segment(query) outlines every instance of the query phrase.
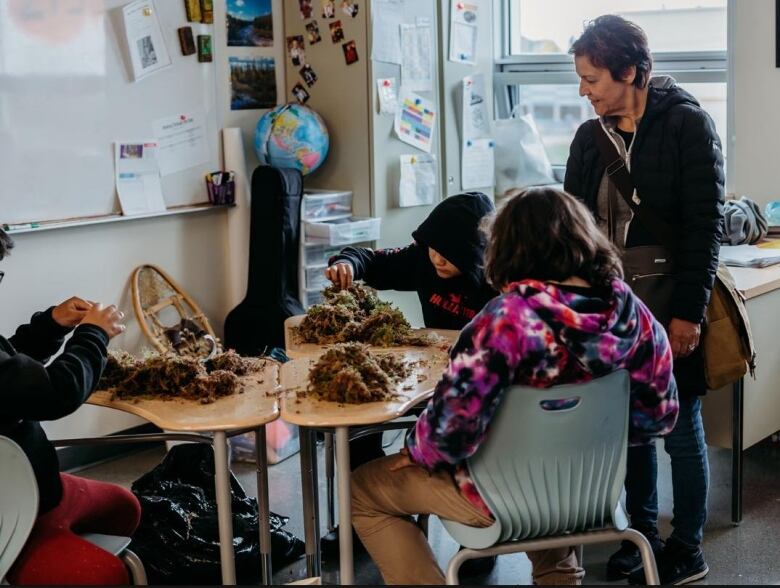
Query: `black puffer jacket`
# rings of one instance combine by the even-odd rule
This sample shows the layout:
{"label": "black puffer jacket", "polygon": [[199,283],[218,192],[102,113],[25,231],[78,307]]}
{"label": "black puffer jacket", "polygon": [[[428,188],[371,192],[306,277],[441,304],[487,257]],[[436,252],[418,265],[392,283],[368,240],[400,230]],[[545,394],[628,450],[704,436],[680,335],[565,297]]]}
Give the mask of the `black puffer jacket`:
{"label": "black puffer jacket", "polygon": [[[721,239],[724,195],[724,172],[721,145],[712,120],[692,95],[673,83],[664,87],[655,87],[651,81],[645,114],[640,122],[631,152],[631,178],[644,207],[651,207],[664,219],[676,228],[679,239],[676,247],[677,283],[671,316],[696,323],[702,323],[716,273]],[[597,118],[582,124],[575,135],[567,165],[564,189],[581,200],[596,214],[599,189],[605,170],[594,136],[594,129],[601,125]],[[631,223],[625,246],[659,245],[651,231],[635,218]]]}

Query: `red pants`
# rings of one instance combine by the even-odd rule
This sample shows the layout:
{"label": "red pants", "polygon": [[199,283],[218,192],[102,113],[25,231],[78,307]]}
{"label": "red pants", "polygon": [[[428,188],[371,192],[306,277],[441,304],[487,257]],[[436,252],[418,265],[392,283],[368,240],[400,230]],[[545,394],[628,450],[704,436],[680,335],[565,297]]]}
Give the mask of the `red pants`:
{"label": "red pants", "polygon": [[140,519],[140,505],[132,493],[117,485],[93,481],[61,473],[63,489],[62,501],[57,507],[39,517],[24,548],[8,574],[8,581],[13,585],[117,585],[130,583],[127,571],[120,559],[80,538],[77,533],[89,532],[110,535],[131,536],[137,527]]}

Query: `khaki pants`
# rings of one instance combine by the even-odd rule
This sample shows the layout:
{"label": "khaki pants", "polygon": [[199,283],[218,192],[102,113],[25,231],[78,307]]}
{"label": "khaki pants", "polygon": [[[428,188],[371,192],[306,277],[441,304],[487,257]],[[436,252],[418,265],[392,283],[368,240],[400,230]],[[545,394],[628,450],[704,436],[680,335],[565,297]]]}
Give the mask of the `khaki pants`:
{"label": "khaki pants", "polygon": [[[445,578],[422,531],[410,517],[414,514],[431,514],[475,527],[489,527],[493,521],[484,515],[461,494],[450,473],[442,472],[432,474],[417,465],[391,472],[390,466],[396,462],[397,456],[393,455],[364,464],[352,474],[352,519],[354,527],[380,571],[386,584],[445,584]],[[579,584],[585,572],[578,564],[573,547],[528,553],[532,563],[534,580],[538,584]]]}

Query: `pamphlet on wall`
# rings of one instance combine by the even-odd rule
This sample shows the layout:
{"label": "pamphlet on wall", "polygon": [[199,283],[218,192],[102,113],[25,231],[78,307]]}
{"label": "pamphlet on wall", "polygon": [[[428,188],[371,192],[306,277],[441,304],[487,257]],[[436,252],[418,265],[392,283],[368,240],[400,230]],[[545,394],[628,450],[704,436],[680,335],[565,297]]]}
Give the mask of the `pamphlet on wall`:
{"label": "pamphlet on wall", "polygon": [[116,142],[115,147],[115,167],[117,192],[122,210],[124,215],[134,215],[153,212],[165,211],[166,208],[162,193],[157,156],[158,143],[153,140],[143,142]]}
{"label": "pamphlet on wall", "polygon": [[479,6],[475,1],[465,2],[458,0],[451,0],[450,45],[449,60],[454,62],[472,65],[476,64],[478,29],[478,18]]}
{"label": "pamphlet on wall", "polygon": [[465,139],[471,139],[491,137],[491,123],[488,111],[484,77],[483,73],[467,76],[462,80],[462,134]]}
{"label": "pamphlet on wall", "polygon": [[206,114],[200,110],[191,113],[175,115],[155,120],[153,124],[155,137],[159,144],[159,150],[157,156],[160,172],[164,176],[209,162],[209,147],[206,136]]}
{"label": "pamphlet on wall", "polygon": [[400,156],[399,207],[407,207],[432,204],[436,198],[436,182],[437,168],[435,156],[425,154],[406,154]]}
{"label": "pamphlet on wall", "polygon": [[401,85],[409,90],[419,92],[430,92],[433,88],[433,29],[429,18],[418,18],[416,24],[402,24],[400,29],[401,33],[402,60]]}
{"label": "pamphlet on wall", "polygon": [[138,0],[123,7],[123,17],[125,33],[130,57],[134,81],[138,81],[157,71],[166,68],[171,65],[171,60],[164,41],[155,5],[153,0]]}
{"label": "pamphlet on wall", "polygon": [[382,62],[397,64],[402,64],[401,35],[400,29],[403,22],[403,0],[374,0],[372,7],[372,60]]}
{"label": "pamphlet on wall", "polygon": [[495,183],[495,142],[488,138],[468,140],[463,148],[461,164],[462,174],[462,190],[493,187]]}
{"label": "pamphlet on wall", "polygon": [[426,152],[431,152],[435,129],[436,115],[434,103],[402,87],[399,103],[394,122],[394,129],[398,138],[402,141]]}

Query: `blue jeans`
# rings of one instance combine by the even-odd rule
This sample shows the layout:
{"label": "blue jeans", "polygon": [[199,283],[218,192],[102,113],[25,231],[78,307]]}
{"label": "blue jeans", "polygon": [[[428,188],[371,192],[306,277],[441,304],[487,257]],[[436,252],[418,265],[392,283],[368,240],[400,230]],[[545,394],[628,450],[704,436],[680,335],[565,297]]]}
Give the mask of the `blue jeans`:
{"label": "blue jeans", "polygon": [[[701,401],[699,397],[685,398],[681,396],[678,420],[672,432],[664,438],[664,446],[671,459],[673,494],[672,536],[688,546],[700,546],[703,538],[703,528],[706,520],[709,477],[709,466],[701,415]],[[633,527],[640,529],[653,529],[657,527],[658,510],[657,487],[657,460],[655,443],[645,446],[628,448],[627,472],[625,485],[626,493],[626,506]]]}

